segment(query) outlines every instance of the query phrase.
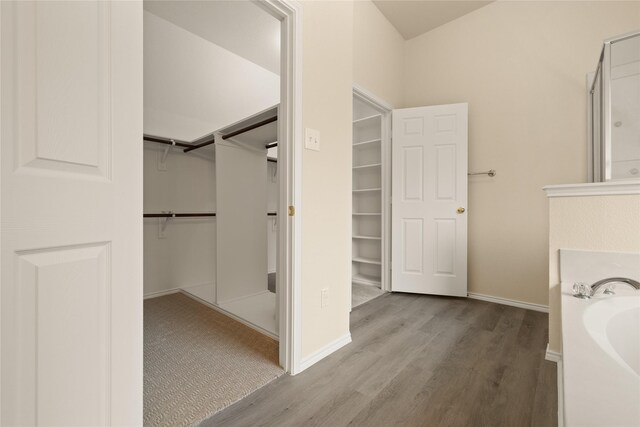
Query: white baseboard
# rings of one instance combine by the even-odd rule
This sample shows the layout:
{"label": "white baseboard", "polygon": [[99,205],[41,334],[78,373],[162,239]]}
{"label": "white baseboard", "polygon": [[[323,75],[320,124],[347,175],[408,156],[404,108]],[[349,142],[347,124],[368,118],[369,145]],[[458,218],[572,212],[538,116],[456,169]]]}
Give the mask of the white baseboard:
{"label": "white baseboard", "polygon": [[153,292],[145,294],[143,298],[146,300],[147,299],[155,298],[180,292],[181,288],[174,288],[170,289],[161,291]]}
{"label": "white baseboard", "polygon": [[468,294],[469,298],[500,304],[507,305],[530,310],[547,313],[549,312],[549,307],[546,305],[537,304],[514,300],[504,298],[481,294],[470,292]]}
{"label": "white baseboard", "polygon": [[301,362],[299,371],[296,373],[300,373],[321,360],[348,344],[352,341],[350,333],[348,333],[340,338],[330,343],[313,354],[303,359]]}
{"label": "white baseboard", "polygon": [[257,325],[254,324],[223,309],[217,305],[204,300],[201,298],[188,292],[188,290],[180,289],[179,292],[194,300],[239,322],[250,328],[255,330],[275,340],[275,341],[279,341],[278,336]]}
{"label": "white baseboard", "polygon": [[564,397],[563,374],[563,362],[561,358],[557,363],[557,376],[558,410],[558,427],[564,427],[565,422],[564,421]]}
{"label": "white baseboard", "polygon": [[546,352],[545,355],[545,359],[549,361],[557,363],[561,361],[562,359],[562,354],[559,352],[554,351],[549,349],[549,344],[547,344]]}

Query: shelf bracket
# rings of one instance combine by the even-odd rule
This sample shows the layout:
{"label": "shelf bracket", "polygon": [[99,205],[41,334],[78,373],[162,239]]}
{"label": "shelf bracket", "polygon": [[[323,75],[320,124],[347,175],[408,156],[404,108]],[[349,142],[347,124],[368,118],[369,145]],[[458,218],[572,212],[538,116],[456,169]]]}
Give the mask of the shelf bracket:
{"label": "shelf bracket", "polygon": [[171,148],[176,146],[176,144],[175,140],[171,139],[171,145],[167,145],[162,153],[159,153],[158,166],[158,170],[163,171],[167,171],[167,167],[166,162],[168,155],[169,151]]}
{"label": "shelf bracket", "polygon": [[167,213],[173,215],[170,217],[166,217],[158,218],[158,239],[162,239],[166,238],[166,228],[168,221],[174,218],[175,218],[175,214],[173,212],[169,211],[168,212],[162,211],[162,213]]}

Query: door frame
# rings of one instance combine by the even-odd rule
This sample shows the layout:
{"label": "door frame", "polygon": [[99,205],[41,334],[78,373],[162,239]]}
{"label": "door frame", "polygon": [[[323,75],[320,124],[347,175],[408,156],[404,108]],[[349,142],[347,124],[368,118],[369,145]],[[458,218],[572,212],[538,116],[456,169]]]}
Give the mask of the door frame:
{"label": "door frame", "polygon": [[302,153],[302,7],[297,1],[287,0],[251,0],[257,5],[281,22],[280,85],[280,105],[278,115],[279,136],[278,147],[278,179],[279,184],[278,219],[277,279],[279,322],[279,363],[291,376],[301,372],[301,247]]}
{"label": "door frame", "polygon": [[353,97],[369,105],[380,112],[382,116],[381,151],[381,164],[382,188],[381,192],[382,204],[381,216],[382,226],[382,243],[381,270],[382,274],[381,281],[381,289],[391,293],[391,194],[391,172],[392,116],[393,107],[385,101],[360,86],[353,84]]}

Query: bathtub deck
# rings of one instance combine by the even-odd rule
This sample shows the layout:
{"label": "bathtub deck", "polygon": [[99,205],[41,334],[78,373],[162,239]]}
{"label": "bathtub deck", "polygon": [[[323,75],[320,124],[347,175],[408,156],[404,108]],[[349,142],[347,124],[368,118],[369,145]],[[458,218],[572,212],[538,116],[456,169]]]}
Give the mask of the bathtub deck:
{"label": "bathtub deck", "polygon": [[351,314],[352,343],[295,377],[285,375],[204,422],[203,426],[306,426],[321,425],[335,427],[349,425],[374,426],[557,426],[556,364],[544,359],[547,336],[547,314],[474,300],[404,294],[386,294],[353,310]]}

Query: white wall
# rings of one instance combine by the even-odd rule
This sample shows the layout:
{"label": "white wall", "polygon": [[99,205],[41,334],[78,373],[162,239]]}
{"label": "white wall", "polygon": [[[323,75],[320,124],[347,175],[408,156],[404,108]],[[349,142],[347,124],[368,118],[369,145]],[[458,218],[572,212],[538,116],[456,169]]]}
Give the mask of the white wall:
{"label": "white wall", "polygon": [[404,99],[406,107],[461,102],[470,102],[469,167],[472,172],[497,169],[496,178],[476,177],[469,180],[469,290],[473,292],[544,305],[548,305],[548,228],[547,201],[541,188],[547,184],[586,182],[586,101],[585,74],[595,69],[604,38],[639,29],[640,23],[640,2],[562,2],[498,1],[406,42]]}
{"label": "white wall", "polygon": [[[216,218],[180,219],[173,219],[166,222],[165,238],[159,238],[159,218],[144,218],[144,294],[147,295],[171,289],[209,284],[212,286],[215,281],[216,239]],[[215,164],[212,159],[193,155],[186,155],[178,150],[172,150],[167,157],[166,171],[158,170],[158,158],[164,150],[163,146],[151,143],[145,143],[144,152],[144,204],[143,208],[145,213],[159,213],[163,211],[186,212],[216,212]]]}
{"label": "white wall", "polygon": [[253,63],[146,11],[144,15],[144,133],[181,139],[192,140],[277,104],[279,100],[279,76]]}
{"label": "white wall", "polygon": [[397,109],[403,106],[404,67],[404,40],[400,34],[373,3],[368,1],[354,1],[353,23],[353,80],[356,85],[367,90]]}
{"label": "white wall", "polygon": [[[144,133],[180,139],[192,140],[279,103],[279,76],[146,11],[144,18]],[[169,221],[166,228],[166,238],[158,239],[158,219],[144,219],[144,295],[173,289],[214,283],[216,274],[216,219],[204,219],[177,219]],[[187,212],[216,211],[215,165],[210,149],[184,155],[181,150],[171,150],[167,162],[167,171],[158,171],[157,156],[164,146],[145,142],[144,157],[144,212],[153,213],[162,211]]]}
{"label": "white wall", "polygon": [[245,148],[234,142],[223,141],[216,143],[216,161],[217,225],[217,304],[266,291],[267,287],[267,235],[264,225],[266,218],[267,194],[266,173],[267,175],[266,149],[251,149]]}

